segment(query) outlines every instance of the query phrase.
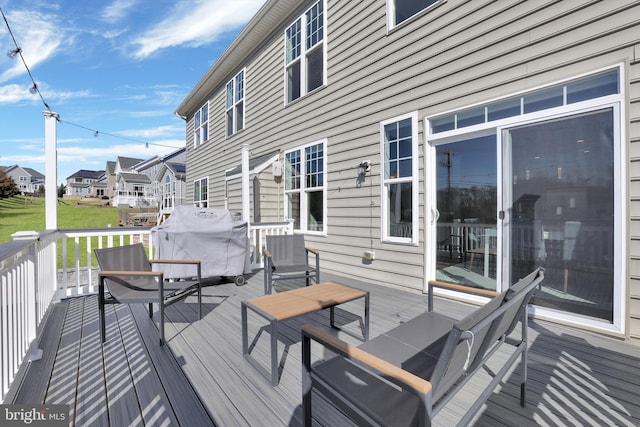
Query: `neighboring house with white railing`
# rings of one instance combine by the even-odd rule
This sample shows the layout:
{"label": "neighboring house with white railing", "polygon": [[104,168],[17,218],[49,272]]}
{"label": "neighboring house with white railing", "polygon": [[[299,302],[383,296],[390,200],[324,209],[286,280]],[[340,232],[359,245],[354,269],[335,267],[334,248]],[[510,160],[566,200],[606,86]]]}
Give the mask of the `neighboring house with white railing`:
{"label": "neighboring house with white railing", "polygon": [[[640,233],[636,232],[640,201],[638,143],[640,139],[640,57],[638,45],[640,3],[628,1],[608,3],[567,0],[561,2],[409,0],[362,2],[268,0],[175,110],[186,122],[187,192],[194,205],[238,209],[273,213],[277,221],[292,220],[296,231],[322,252],[323,272],[349,272],[356,277],[424,292],[430,279],[501,291],[538,265],[547,269],[545,281],[532,300],[536,316],[640,341],[640,256]],[[256,175],[249,165],[235,179],[228,175],[239,163],[276,153],[275,160]]]}
{"label": "neighboring house with white railing", "polygon": [[21,167],[18,165],[3,167],[5,172],[16,184],[19,190],[23,194],[32,194],[38,192],[41,186],[44,186],[45,179],[44,175],[31,168],[25,167]]}
{"label": "neighboring house with white railing", "polygon": [[162,222],[171,212],[174,206],[184,204],[185,200],[184,196],[186,191],[185,178],[186,174],[185,157],[185,148],[183,147],[161,157],[156,156],[138,164],[133,167],[133,171],[138,173],[147,175],[152,182],[152,190],[156,205],[159,209],[158,216],[158,223]]}

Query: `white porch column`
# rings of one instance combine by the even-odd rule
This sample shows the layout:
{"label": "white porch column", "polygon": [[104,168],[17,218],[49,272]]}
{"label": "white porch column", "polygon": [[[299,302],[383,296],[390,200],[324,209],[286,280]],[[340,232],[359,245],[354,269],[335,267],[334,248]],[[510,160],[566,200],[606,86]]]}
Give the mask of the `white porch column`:
{"label": "white porch column", "polygon": [[241,163],[242,171],[242,219],[249,224],[250,222],[250,186],[249,173],[250,175],[249,166],[249,144],[242,144],[241,149],[242,159]]}
{"label": "white porch column", "polygon": [[57,113],[49,111],[44,111],[43,114],[45,118],[45,200],[46,218],[45,229],[58,229],[57,224],[57,121],[59,117]]}

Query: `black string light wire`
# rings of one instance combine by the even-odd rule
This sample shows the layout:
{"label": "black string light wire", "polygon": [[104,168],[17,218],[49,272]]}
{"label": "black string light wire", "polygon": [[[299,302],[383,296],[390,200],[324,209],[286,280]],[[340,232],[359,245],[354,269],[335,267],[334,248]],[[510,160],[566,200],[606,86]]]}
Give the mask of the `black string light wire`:
{"label": "black string light wire", "polygon": [[[22,51],[17,42],[12,31],[5,14],[0,6],[0,12],[4,20],[6,26],[15,46],[16,47],[8,52],[9,56],[13,58],[17,55],[19,56],[31,80],[32,84],[30,92],[34,94],[38,94],[43,104],[48,111],[52,110],[45,100],[23,56]],[[110,133],[98,131],[87,127],[62,120],[58,117],[56,121],[63,123],[90,131],[97,137],[101,134],[116,138],[138,143],[143,143],[147,148],[152,145],[169,148],[173,148],[178,149],[179,147],[137,140]]]}
{"label": "black string light wire", "polygon": [[30,91],[35,94],[36,93],[38,94],[43,104],[48,111],[51,111],[51,109],[45,100],[34,78],[26,62],[22,53],[22,49],[19,47],[17,42],[14,36],[5,14],[0,6],[0,13],[1,13],[9,33],[12,39],[15,46],[15,48],[9,52],[13,54],[13,56],[18,55],[20,58],[32,82],[32,87],[31,85]]}
{"label": "black string light wire", "polygon": [[138,143],[144,143],[147,147],[151,145],[168,148],[173,148],[177,149],[181,147],[174,146],[148,142],[134,139],[115,134],[110,133],[97,130],[86,127],[85,126],[66,121],[64,120],[58,119],[58,122],[65,124],[84,129],[93,133],[96,138],[100,135],[104,135],[120,139]]}

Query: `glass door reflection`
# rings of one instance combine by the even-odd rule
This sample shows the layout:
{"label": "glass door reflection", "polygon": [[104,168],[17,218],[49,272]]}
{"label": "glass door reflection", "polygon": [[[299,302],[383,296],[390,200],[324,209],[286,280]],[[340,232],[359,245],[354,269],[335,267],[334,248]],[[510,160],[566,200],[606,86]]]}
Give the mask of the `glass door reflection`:
{"label": "glass door reflection", "polygon": [[497,239],[497,184],[496,135],[489,135],[441,145],[436,147],[436,192],[436,207],[439,214],[436,226],[436,279],[479,288],[495,290],[497,274],[499,270],[499,245]]}

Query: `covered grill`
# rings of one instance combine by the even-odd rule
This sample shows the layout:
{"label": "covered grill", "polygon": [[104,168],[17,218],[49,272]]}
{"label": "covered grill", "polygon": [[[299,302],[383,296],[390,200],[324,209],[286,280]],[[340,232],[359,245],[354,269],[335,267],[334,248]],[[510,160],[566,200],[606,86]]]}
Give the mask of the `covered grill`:
{"label": "covered grill", "polygon": [[[239,285],[244,283],[244,273],[249,271],[248,254],[248,224],[244,221],[236,220],[229,210],[209,208],[198,208],[190,206],[176,206],[168,219],[163,223],[151,229],[151,233],[153,244],[156,249],[155,259],[201,259],[202,273],[203,277],[219,276],[224,277],[234,277],[234,281]],[[154,267],[161,271],[169,278],[177,278],[192,274],[180,265],[163,265],[159,264]]]}

